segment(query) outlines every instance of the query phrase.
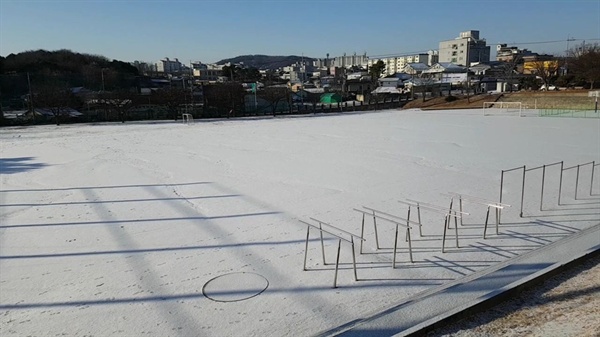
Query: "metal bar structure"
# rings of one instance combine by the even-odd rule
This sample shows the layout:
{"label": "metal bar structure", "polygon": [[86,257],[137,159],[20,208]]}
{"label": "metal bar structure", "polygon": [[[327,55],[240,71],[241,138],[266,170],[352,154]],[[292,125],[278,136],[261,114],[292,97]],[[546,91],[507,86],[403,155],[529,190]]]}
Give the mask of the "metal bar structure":
{"label": "metal bar structure", "polygon": [[[556,162],[551,164],[547,164],[540,166],[532,168],[530,168],[525,170],[526,172],[535,170],[542,169],[541,192],[540,201],[540,211],[544,210],[543,209],[544,187],[545,189],[545,176],[546,168],[552,166],[560,164],[563,165],[563,164],[562,160],[561,162]],[[521,209],[521,215],[523,211]]]}
{"label": "metal bar structure", "polygon": [[374,232],[376,244],[376,248],[379,249],[380,249],[380,247],[378,237],[377,221],[376,220],[375,212],[373,210],[372,218],[373,216]]}
{"label": "metal bar structure", "polygon": [[[500,192],[499,202],[501,205],[503,198],[503,191],[504,175],[505,173],[518,170],[523,170],[523,177],[525,174],[526,167],[525,165],[521,167],[518,167],[506,170],[502,170],[501,173]],[[499,212],[498,217],[498,223],[501,223],[501,212]],[[523,185],[524,187],[524,183],[523,181]]]}
{"label": "metal bar structure", "polygon": [[542,177],[541,191],[540,204],[540,211],[543,211],[543,203],[544,191],[545,175],[546,169],[546,165],[543,166]]}
{"label": "metal bar structure", "polygon": [[[447,207],[432,204],[411,199],[406,199],[406,201],[399,201],[397,202],[410,206],[417,207],[419,217],[418,220],[421,225],[420,212],[420,208],[438,213],[441,213],[445,215],[450,213]],[[451,209],[451,216],[456,219],[460,219],[462,225],[462,219],[464,215],[469,215],[469,213],[461,211],[463,210],[458,211]],[[418,227],[421,229],[422,226]]]}
{"label": "metal bar structure", "polygon": [[561,167],[559,183],[558,203],[559,207],[561,205],[561,201],[562,187],[563,174],[564,168],[564,164],[565,163],[561,162]]}
{"label": "metal bar structure", "polygon": [[524,166],[522,178],[522,185],[521,194],[520,213],[519,215],[522,219],[523,215],[523,211],[524,197],[525,186],[526,170],[527,172],[526,166]]}
{"label": "metal bar structure", "polygon": [[411,233],[410,235],[411,224],[418,225],[418,223],[410,220],[368,207],[362,206],[365,210],[361,209],[353,208],[353,210],[363,214],[363,215],[368,214],[374,216],[375,218],[383,220],[395,224],[395,235],[394,242],[393,257],[392,268],[395,268],[396,264],[397,248],[398,244],[397,243],[398,239],[399,227],[402,227],[406,229],[407,236],[406,236],[408,244],[410,262],[414,263],[412,248]]}
{"label": "metal bar structure", "polygon": [[[405,199],[408,201],[397,201],[410,206],[411,205],[431,211],[440,214],[440,213],[444,215],[444,230],[442,246],[442,252],[445,252],[445,241],[447,230],[450,226],[450,218],[454,218],[455,222],[455,235],[456,247],[459,248],[458,227],[457,223],[457,219],[460,219],[462,224],[462,219],[464,215],[469,215],[469,213],[459,211],[452,209],[452,201],[449,209],[443,206],[440,206],[411,199]],[[419,221],[420,224],[420,218]]]}
{"label": "metal bar structure", "polygon": [[[354,239],[356,238],[364,242],[365,239],[349,232],[343,230],[323,221],[311,217],[310,219],[318,223],[318,226],[305,221],[299,220],[303,224],[307,225],[307,230],[303,271],[307,270],[306,266],[308,251],[308,245],[310,234],[310,229],[313,228],[319,230],[320,236],[323,260],[325,265],[325,254],[323,237],[323,233],[326,233],[335,237],[338,239],[338,243],[335,266],[335,270],[333,288],[337,288],[337,280],[341,247],[341,242],[344,241],[350,243],[352,250],[352,254],[354,277],[355,281],[358,281],[356,264],[355,245]],[[332,229],[343,233],[349,235],[350,239],[344,238],[343,236],[333,233],[329,230],[323,228],[323,225],[330,227]]]}
{"label": "metal bar structure", "polygon": [[483,238],[486,239],[486,233],[489,221],[489,217],[490,209],[493,208],[495,209],[496,223],[496,234],[499,235],[500,214],[502,209],[512,206],[504,203],[490,201],[486,199],[478,197],[471,196],[463,194],[454,193],[450,192],[441,194],[453,198],[459,198],[462,204],[462,200],[472,203],[487,206],[486,218],[484,228]]}
{"label": "metal bar structure", "polygon": [[580,169],[580,165],[577,165],[576,177],[575,194],[575,200],[577,200],[578,188],[579,177]]}
{"label": "metal bar structure", "polygon": [[[572,169],[577,169],[576,175],[575,194],[575,200],[577,200],[578,194],[578,189],[580,168],[583,166],[592,165],[592,177],[591,184],[593,184],[593,179],[594,167],[598,164],[595,164],[595,161],[591,161],[593,162],[589,162],[582,164],[580,164],[565,168],[561,168],[560,186],[559,189],[559,204],[560,206],[560,201],[562,185],[562,178],[563,172]],[[591,188],[590,186],[590,190],[591,192]]]}
{"label": "metal bar structure", "polygon": [[593,194],[593,189],[594,171],[596,166],[600,165],[600,163],[598,164],[595,163],[595,161],[593,161],[591,172],[590,189],[589,195],[592,196]]}

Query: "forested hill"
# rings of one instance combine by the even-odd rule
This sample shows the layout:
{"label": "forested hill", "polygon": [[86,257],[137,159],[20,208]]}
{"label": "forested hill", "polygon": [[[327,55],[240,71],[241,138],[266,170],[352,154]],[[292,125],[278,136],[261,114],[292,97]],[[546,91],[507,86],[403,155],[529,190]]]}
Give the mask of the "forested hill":
{"label": "forested hill", "polygon": [[78,53],[67,50],[48,51],[44,50],[35,50],[9,55],[5,57],[0,57],[0,92],[7,97],[19,96],[27,92],[30,85],[34,87],[43,83],[53,83],[57,85],[73,87],[84,87],[91,90],[130,88],[133,84],[138,74],[137,68],[123,61],[111,60],[103,56]]}
{"label": "forested hill", "polygon": [[314,59],[309,57],[297,56],[279,56],[257,55],[243,55],[232,58],[222,60],[216,63],[220,65],[225,64],[229,62],[233,64],[243,63],[247,67],[256,68],[260,70],[274,70],[283,67],[288,66],[301,61],[304,60],[307,64],[311,64]]}
{"label": "forested hill", "polygon": [[103,56],[79,53],[63,49],[64,50],[50,51],[43,50],[27,51],[16,54],[10,54],[4,58],[0,58],[0,74],[17,73],[22,73],[26,72],[35,73],[41,72],[49,74],[70,73],[70,74],[81,73],[96,69],[108,68],[118,72],[123,72],[133,74],[137,74],[137,69],[126,62],[115,60],[110,61],[109,59]]}

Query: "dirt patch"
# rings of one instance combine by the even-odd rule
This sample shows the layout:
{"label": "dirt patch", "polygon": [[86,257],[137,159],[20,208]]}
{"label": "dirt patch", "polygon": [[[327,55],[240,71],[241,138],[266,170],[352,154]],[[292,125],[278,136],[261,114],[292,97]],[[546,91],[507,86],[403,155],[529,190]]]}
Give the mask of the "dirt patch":
{"label": "dirt patch", "polygon": [[502,303],[492,308],[453,324],[430,332],[427,336],[449,336],[464,337],[487,336],[581,336],[585,337],[600,336],[600,269],[600,256],[596,253],[595,256],[578,265],[551,278],[532,289],[523,292],[517,297]]}
{"label": "dirt patch", "polygon": [[495,101],[506,102],[521,102],[524,109],[563,109],[586,110],[594,110],[595,98],[588,96],[588,90],[565,90],[563,91],[535,92],[533,91],[529,92],[525,91],[521,92],[497,94],[481,94],[468,97],[466,95],[456,96],[456,100],[451,102],[447,102],[446,97],[437,97],[428,99],[423,102],[422,99],[416,99],[406,104],[403,108],[406,109],[415,109],[414,108],[426,110],[439,109],[464,109],[475,108],[479,109],[483,107],[483,102],[491,102]]}

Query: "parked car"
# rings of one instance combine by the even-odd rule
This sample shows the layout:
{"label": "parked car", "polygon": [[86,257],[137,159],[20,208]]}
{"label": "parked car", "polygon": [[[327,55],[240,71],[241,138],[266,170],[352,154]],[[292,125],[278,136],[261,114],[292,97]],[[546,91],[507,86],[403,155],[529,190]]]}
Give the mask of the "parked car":
{"label": "parked car", "polygon": [[553,85],[549,85],[546,89],[546,85],[542,85],[539,90],[544,91],[555,91],[559,90],[558,87],[557,87]]}

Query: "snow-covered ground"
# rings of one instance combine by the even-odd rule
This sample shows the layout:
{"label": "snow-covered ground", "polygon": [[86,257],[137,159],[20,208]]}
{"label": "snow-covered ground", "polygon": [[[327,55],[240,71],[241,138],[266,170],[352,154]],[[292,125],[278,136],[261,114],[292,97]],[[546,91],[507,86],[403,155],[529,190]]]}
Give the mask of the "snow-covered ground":
{"label": "snow-covered ground", "polygon": [[[597,165],[590,195],[592,164],[581,165],[578,178],[574,165],[600,161],[600,119],[484,117],[481,111],[451,111],[429,112],[392,110],[372,113],[278,118],[197,121],[189,125],[174,122],[47,126],[1,129],[0,256],[0,335],[141,336],[301,336],[317,334],[383,310],[410,297],[594,225],[600,218],[597,196],[600,192],[600,169]],[[505,174],[503,202],[513,205],[503,211],[499,236],[491,226],[485,241],[482,237],[486,206],[464,203],[464,225],[459,227],[460,248],[455,247],[455,228],[449,229],[445,253],[441,252],[444,215],[422,210],[423,236],[412,230],[413,264],[409,260],[404,231],[400,236],[396,269],[391,267],[395,225],[378,221],[379,250],[376,246],[372,219],[365,219],[363,255],[356,252],[358,282],[353,278],[351,246],[342,241],[337,287],[333,288],[337,238],[324,234],[327,265],[323,265],[318,231],[311,231],[308,248],[307,271],[303,271],[307,226],[300,222],[313,217],[360,236],[362,215],[352,209],[367,206],[406,218],[407,210],[398,200],[412,199],[447,207],[451,199],[441,193],[456,192],[499,201],[501,171],[525,165],[529,168],[565,161],[560,207],[557,203],[561,165],[548,166],[544,180],[544,206],[540,212],[541,168],[527,171],[523,218],[519,217],[522,169]],[[575,181],[579,183],[578,200],[574,200]],[[328,229],[346,238],[344,232]]]}

